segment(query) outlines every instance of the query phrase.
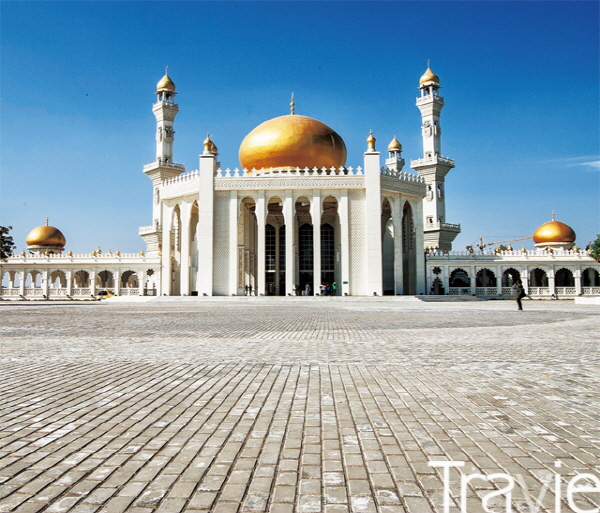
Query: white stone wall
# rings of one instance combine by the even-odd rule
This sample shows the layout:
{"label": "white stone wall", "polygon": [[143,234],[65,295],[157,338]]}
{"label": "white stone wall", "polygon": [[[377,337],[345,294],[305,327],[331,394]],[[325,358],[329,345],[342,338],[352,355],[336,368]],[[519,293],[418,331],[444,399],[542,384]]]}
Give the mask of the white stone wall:
{"label": "white stone wall", "polygon": [[348,190],[349,206],[349,239],[350,253],[349,257],[350,272],[349,285],[350,295],[369,295],[366,287],[367,283],[366,252],[366,232],[365,228],[366,208],[366,204],[365,189],[361,190]]}
{"label": "white stone wall", "polygon": [[229,295],[229,289],[229,205],[230,193],[227,191],[223,192],[214,192],[214,199],[213,252],[213,295]]}

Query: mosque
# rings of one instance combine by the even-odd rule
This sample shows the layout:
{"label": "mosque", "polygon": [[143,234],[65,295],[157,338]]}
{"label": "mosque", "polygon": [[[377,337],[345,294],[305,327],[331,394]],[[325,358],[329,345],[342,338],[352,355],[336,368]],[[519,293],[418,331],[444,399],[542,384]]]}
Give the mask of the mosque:
{"label": "mosque", "polygon": [[512,296],[512,282],[521,280],[532,297],[566,297],[600,294],[600,264],[575,246],[575,231],[553,218],[535,231],[536,251],[514,250],[511,246],[490,251],[482,247],[460,252],[452,251],[452,242],[460,231],[460,225],[447,222],[445,212],[445,177],[454,167],[454,161],[441,155],[441,112],[444,105],[439,77],[428,68],[419,81],[420,96],[415,101],[421,115],[423,155],[409,164],[413,172],[405,171],[401,145],[394,135],[383,158],[372,133],[367,136],[363,162],[356,167],[346,166],[347,147],[340,135],[322,121],[296,114],[293,96],[289,114],[265,121],[244,137],[239,150],[240,168],[221,168],[215,143],[207,135],[197,170],[189,172],[174,160],[175,119],[178,112],[176,85],[167,74],[158,82],[153,110],[156,120],[156,159],[142,168],[153,184],[150,225],[138,229],[147,249],[139,254],[104,253],[100,250],[87,254],[64,253],[66,240],[60,229],[47,225],[34,228],[26,239],[29,251],[9,257],[2,265],[1,299],[80,298],[95,296],[101,289],[116,295],[243,296],[248,295],[280,296],[315,295],[327,288],[337,295],[364,296],[440,294],[492,297]]}

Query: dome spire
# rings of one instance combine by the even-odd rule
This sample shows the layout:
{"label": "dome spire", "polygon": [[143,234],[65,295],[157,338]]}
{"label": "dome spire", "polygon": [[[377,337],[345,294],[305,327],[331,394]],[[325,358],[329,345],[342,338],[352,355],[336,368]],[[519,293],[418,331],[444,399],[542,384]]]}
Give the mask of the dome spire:
{"label": "dome spire", "polygon": [[295,113],[295,107],[294,96],[294,92],[292,92],[291,95],[290,112],[291,115],[294,115]]}
{"label": "dome spire", "polygon": [[552,221],[555,221],[555,213],[553,209],[552,214]]}

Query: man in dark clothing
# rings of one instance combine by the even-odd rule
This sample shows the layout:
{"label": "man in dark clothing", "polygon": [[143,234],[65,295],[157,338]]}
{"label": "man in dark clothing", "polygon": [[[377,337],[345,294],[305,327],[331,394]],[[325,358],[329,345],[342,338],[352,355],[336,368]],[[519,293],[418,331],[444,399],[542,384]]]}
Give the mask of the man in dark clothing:
{"label": "man in dark clothing", "polygon": [[527,295],[521,282],[517,281],[514,286],[517,305],[518,305],[518,310],[522,311],[523,310],[521,301],[523,297]]}

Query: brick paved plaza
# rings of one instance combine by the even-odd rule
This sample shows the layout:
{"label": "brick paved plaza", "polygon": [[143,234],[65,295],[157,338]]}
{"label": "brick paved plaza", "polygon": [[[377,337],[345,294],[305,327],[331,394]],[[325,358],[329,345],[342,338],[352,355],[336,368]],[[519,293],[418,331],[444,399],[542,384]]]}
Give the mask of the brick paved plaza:
{"label": "brick paved plaza", "polygon": [[[505,473],[517,480],[511,495],[513,512],[570,512],[600,508],[600,492],[576,493],[567,501],[567,482],[586,472],[600,477],[600,308],[566,301],[524,302],[525,312],[517,312],[514,301],[424,303],[412,298],[231,298],[161,298],[146,302],[1,303],[0,512],[210,512],[335,513],[364,512],[424,513],[444,511],[444,471],[427,462],[449,460],[466,463],[449,471],[450,512],[458,513],[463,497],[469,513],[483,512],[484,497],[508,481],[473,479],[461,495],[461,475]],[[505,511],[505,494],[485,499],[491,511]],[[560,504],[555,506],[555,474],[562,474]]]}

